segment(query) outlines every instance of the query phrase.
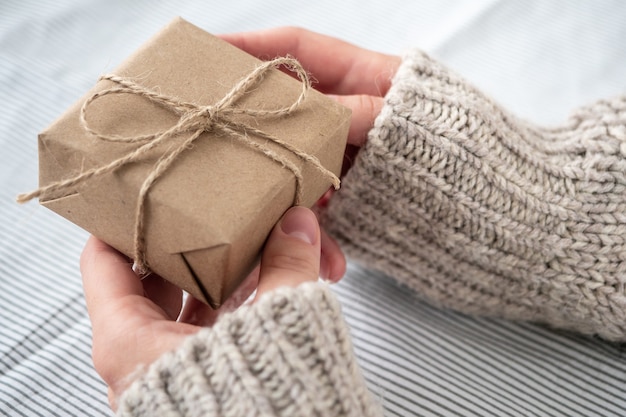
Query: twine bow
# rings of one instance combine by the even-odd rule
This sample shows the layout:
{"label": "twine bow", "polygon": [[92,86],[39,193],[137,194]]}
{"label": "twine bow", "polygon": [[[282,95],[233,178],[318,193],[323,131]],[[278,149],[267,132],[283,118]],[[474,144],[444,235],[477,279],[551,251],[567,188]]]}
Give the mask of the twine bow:
{"label": "twine bow", "polygon": [[[249,133],[278,145],[313,166],[332,182],[335,189],[339,189],[339,180],[335,174],[323,167],[317,158],[301,151],[280,139],[248,125],[231,120],[230,116],[240,114],[256,117],[273,116],[279,117],[293,113],[303,102],[310,87],[310,79],[298,61],[288,57],[281,57],[261,64],[239,82],[221,99],[213,105],[201,106],[164,95],[146,88],[128,79],[113,75],[104,75],[100,79],[112,81],[120,86],[111,88],[95,93],[85,101],[80,112],[80,123],[85,130],[99,139],[111,142],[140,143],[139,147],[106,165],[88,170],[76,176],[41,187],[32,192],[18,195],[17,202],[24,203],[35,198],[46,199],[57,198],[69,195],[77,186],[91,179],[113,171],[121,167],[138,160],[152,149],[169,139],[185,133],[191,134],[178,145],[170,148],[162,154],[142,184],[139,194],[135,215],[134,248],[134,271],[141,275],[149,272],[146,259],[145,224],[145,211],[146,197],[152,186],[164,173],[184,150],[190,148],[194,141],[207,131],[220,131],[250,147],[262,153],[269,158],[292,172],[296,180],[294,204],[300,205],[302,197],[302,176],[300,168],[288,159],[248,137]],[[150,134],[134,136],[107,135],[92,128],[87,121],[87,109],[96,100],[109,94],[134,94],[146,98],[179,116],[178,122],[168,129]],[[302,82],[302,91],[296,100],[288,106],[272,110],[237,108],[234,104],[253,87],[260,82],[268,71],[282,65],[297,75]]]}

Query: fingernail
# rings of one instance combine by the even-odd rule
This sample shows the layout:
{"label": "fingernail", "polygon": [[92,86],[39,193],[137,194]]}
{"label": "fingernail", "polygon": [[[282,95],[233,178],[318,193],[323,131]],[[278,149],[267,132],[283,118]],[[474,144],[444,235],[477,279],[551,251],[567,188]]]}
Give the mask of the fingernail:
{"label": "fingernail", "polygon": [[318,232],[318,226],[316,217],[310,210],[303,207],[293,207],[287,211],[282,220],[280,226],[282,231],[289,236],[295,237],[309,244],[314,244],[316,240]]}

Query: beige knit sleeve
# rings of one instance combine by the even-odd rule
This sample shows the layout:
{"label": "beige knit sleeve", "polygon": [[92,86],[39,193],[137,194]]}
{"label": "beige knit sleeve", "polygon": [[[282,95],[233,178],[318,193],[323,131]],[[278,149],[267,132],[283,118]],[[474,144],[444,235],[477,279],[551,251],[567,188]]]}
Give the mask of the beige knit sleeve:
{"label": "beige knit sleeve", "polygon": [[615,340],[626,340],[626,96],[605,100],[576,111],[566,123],[556,128],[540,127],[514,117],[449,70],[417,50],[404,59],[366,144],[325,213],[324,227],[338,239],[351,257],[395,278],[432,303],[468,313],[534,321]]}
{"label": "beige knit sleeve", "polygon": [[262,416],[266,417],[291,416],[311,416],[382,417],[382,412],[372,399],[353,355],[352,343],[337,300],[326,285],[311,283],[294,288],[279,289],[264,296],[252,306],[247,306],[221,317],[214,327],[205,329],[188,339],[179,349],[160,358],[121,397],[118,412],[118,416]]}

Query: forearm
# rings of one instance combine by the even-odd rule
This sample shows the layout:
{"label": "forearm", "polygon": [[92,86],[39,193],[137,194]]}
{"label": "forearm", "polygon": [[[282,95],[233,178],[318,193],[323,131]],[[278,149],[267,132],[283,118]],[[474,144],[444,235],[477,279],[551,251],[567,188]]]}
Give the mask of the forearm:
{"label": "forearm", "polygon": [[583,109],[560,129],[542,129],[513,117],[449,70],[417,51],[405,58],[368,140],[336,196],[331,201],[324,220],[326,229],[334,235],[353,258],[395,277],[431,302],[466,312],[542,322],[618,340],[626,340],[626,297],[623,290],[626,267],[626,215],[625,145],[626,105],[624,97]]}

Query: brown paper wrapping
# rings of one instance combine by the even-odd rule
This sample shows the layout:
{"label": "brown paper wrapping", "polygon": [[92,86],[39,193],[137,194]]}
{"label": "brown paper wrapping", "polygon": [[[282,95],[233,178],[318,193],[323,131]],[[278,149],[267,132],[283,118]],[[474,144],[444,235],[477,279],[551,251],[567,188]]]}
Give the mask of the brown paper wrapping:
{"label": "brown paper wrapping", "polygon": [[[230,295],[253,268],[269,233],[282,214],[294,203],[295,179],[292,172],[260,153],[219,133],[204,132],[191,148],[181,154],[149,191],[145,212],[146,257],[151,270],[208,304],[217,307]],[[131,78],[141,85],[198,105],[209,105],[218,101],[241,79],[250,73],[261,61],[183,20],[178,17],[112,72],[117,75]],[[81,184],[72,194],[40,202],[45,206],[70,220],[130,257],[133,253],[135,210],[139,188],[158,158],[170,144],[166,144],[151,151],[141,160]],[[322,165],[339,175],[349,123],[349,110],[312,89],[302,105],[294,114],[282,118],[237,116],[237,120],[290,143],[300,150],[318,158]],[[79,122],[80,109],[85,100],[96,92],[113,87],[109,80],[100,82],[39,136],[40,187],[70,177],[91,168],[104,165],[135,149],[137,145],[102,141],[87,132]],[[163,130],[177,123],[178,116],[140,96],[125,94],[107,96],[93,102],[89,109],[89,124],[106,134],[139,135]],[[275,109],[292,103],[301,92],[301,82],[277,70],[272,70],[253,90],[236,103],[240,107]],[[303,171],[303,205],[311,206],[329,187],[330,183],[317,169],[267,140],[250,137],[288,158]]]}

